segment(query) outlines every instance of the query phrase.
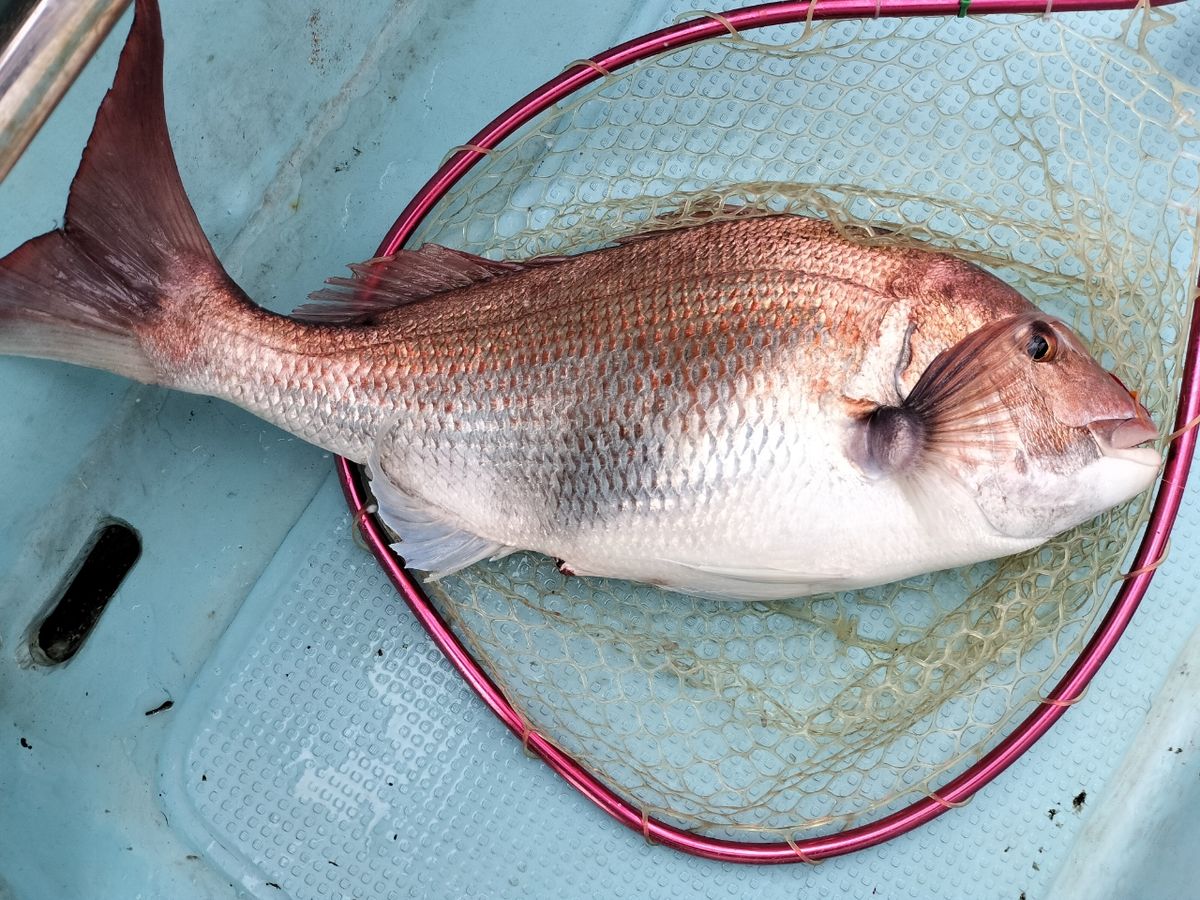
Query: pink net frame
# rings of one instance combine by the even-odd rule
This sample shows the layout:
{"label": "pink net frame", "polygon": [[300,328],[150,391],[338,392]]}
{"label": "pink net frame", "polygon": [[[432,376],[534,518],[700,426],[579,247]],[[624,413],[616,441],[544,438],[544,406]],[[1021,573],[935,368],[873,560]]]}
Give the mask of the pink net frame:
{"label": "pink net frame", "polygon": [[[970,768],[925,797],[888,816],[830,835],[780,843],[741,842],[693,834],[646,816],[528,724],[469,652],[389,547],[389,540],[377,519],[368,512],[369,497],[357,466],[342,457],[335,464],[345,495],[366,544],[419,621],[464,680],[521,742],[582,794],[622,824],[653,842],[699,856],[734,863],[809,863],[871,847],[905,833],[966,802],[1028,750],[1082,695],[1130,622],[1167,551],[1169,536],[1180,506],[1197,438],[1195,425],[1200,414],[1200,306],[1193,303],[1175,429],[1146,529],[1130,570],[1094,635],[1049,695],[1008,736]],[[382,242],[376,255],[388,255],[401,248],[441,198],[488,152],[530,120],[574,92],[616,70],[646,58],[727,33],[812,19],[932,16],[974,14],[1094,11],[1130,9],[1139,4],[1130,0],[900,0],[816,0],[812,3],[780,2],[709,14],[648,34],[573,65],[510,107],[451,155],[408,204]],[[1151,0],[1151,6],[1169,5],[1180,0]]]}

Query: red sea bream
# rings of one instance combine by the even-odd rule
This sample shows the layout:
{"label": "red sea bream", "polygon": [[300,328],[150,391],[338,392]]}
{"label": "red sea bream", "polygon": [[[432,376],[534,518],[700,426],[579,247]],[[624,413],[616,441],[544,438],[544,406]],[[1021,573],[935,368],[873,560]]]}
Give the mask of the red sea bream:
{"label": "red sea bream", "polygon": [[1131,393],[1092,359],[1077,336],[992,275],[950,256],[911,248],[863,246],[821,221],[795,216],[741,216],[646,234],[567,259],[498,262],[434,246],[364,263],[291,318],[261,310],[226,276],[198,225],[175,169],[162,106],[160,29],[155,4],[144,0],[71,191],[64,228],[31,240],[0,262],[0,352],[77,362],[169,387],[224,398],[317,445],[369,466],[382,517],[401,538],[396,548],[410,567],[437,575],[519,549],[549,554],[577,575],[633,579],[680,591],[740,599],[780,598],[871,585],[1026,550],[1150,487],[1160,455],[1142,444],[1156,436],[1146,411]]}

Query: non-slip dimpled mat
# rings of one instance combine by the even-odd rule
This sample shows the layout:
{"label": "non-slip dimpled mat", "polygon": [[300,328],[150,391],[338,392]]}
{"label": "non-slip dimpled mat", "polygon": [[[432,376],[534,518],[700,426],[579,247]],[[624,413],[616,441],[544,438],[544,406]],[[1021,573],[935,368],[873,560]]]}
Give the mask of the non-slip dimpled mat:
{"label": "non-slip dimpled mat", "polygon": [[1028,898],[1043,897],[1092,805],[1102,801],[1108,777],[1139,730],[1144,714],[1181,644],[1200,620],[1191,598],[1200,573],[1188,551],[1200,538],[1195,489],[1176,529],[1177,551],[1122,643],[1083,701],[1016,765],[971,802],[900,840],[816,866],[742,867],[693,859],[653,846],[606,818],[539,762],[477,701],[413,620],[366,553],[354,544],[337,483],[331,478],[298,523],[183,704],[163,754],[163,788],[170,822],[254,897],[346,897],[792,897],[811,890],[818,896]]}

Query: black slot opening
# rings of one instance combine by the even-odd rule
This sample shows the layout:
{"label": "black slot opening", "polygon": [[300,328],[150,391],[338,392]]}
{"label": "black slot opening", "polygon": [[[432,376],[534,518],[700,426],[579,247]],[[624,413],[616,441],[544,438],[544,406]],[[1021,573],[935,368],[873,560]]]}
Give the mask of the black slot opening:
{"label": "black slot opening", "polygon": [[137,532],[125,522],[110,520],[101,524],[88,545],[74,575],[65,587],[60,598],[38,628],[34,642],[36,654],[46,664],[55,665],[65,662],[76,654],[96,624],[102,612],[140,556],[141,544]]}

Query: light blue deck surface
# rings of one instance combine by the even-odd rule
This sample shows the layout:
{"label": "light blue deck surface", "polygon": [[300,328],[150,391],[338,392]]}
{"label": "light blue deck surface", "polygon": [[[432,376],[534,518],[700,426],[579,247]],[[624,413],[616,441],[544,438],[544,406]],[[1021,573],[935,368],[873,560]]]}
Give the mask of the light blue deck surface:
{"label": "light blue deck surface", "polygon": [[[367,554],[354,545],[328,457],[222,403],[135,386],[114,377],[45,362],[0,360],[0,900],[233,897],[978,897],[1170,897],[1197,883],[1193,836],[1200,830],[1195,687],[1184,646],[1196,630],[1200,509],[1193,489],[1174,537],[1174,548],[1128,634],[1081,703],[1024,759],[968,805],[889,845],[812,867],[746,868],[701,861],[649,846],[605,817],[521,749],[462,684],[413,622]],[[263,303],[286,310],[345,262],[368,257],[400,208],[444,156],[504,106],[572,61],[665,20],[668,5],[537,2],[353,4],[237,3],[166,3],[168,117],[185,182],[205,228],[234,278]],[[121,516],[144,534],[143,556],[78,657],[59,669],[30,668],[23,653],[28,632],[98,519]],[[55,225],[95,109],[110,79],[127,20],[115,32],[0,191],[0,250]],[[1184,19],[1169,66],[1200,83],[1200,10],[1182,7]],[[175,708],[146,717],[167,698]]]}

